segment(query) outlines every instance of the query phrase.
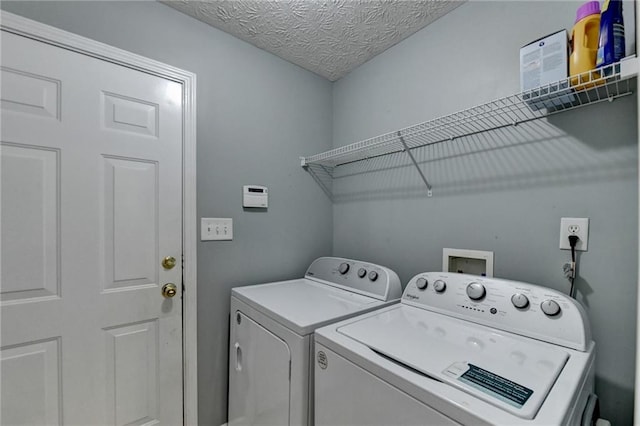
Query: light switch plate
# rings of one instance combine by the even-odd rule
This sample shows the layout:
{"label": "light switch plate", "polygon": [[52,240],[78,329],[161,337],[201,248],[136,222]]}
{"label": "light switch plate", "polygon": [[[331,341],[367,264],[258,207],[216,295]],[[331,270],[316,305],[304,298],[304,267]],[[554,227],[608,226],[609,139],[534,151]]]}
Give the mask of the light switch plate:
{"label": "light switch plate", "polygon": [[233,240],[233,218],[201,218],[201,241],[218,240]]}

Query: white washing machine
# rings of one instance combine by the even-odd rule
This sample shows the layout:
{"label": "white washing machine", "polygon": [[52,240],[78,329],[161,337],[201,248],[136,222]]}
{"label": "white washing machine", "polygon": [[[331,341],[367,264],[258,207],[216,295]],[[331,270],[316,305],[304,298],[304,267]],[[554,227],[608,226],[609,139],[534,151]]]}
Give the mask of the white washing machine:
{"label": "white washing machine", "polygon": [[315,425],[511,425],[575,425],[590,424],[593,401],[595,347],[585,312],[575,300],[557,291],[525,283],[467,275],[437,272],[419,274],[410,281],[404,292],[401,303],[318,329],[315,336]]}
{"label": "white washing machine", "polygon": [[313,415],[312,397],[313,393],[313,332],[318,327],[398,302],[403,291],[397,274],[389,269],[375,264],[340,258],[324,257],[313,261],[302,279],[242,287],[232,289],[229,367],[229,425],[304,425],[312,423]]}

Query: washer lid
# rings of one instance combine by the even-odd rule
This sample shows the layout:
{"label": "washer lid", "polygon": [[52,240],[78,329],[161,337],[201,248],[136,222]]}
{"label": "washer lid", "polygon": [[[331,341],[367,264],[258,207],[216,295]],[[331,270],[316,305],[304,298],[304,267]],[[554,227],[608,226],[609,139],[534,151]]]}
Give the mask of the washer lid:
{"label": "washer lid", "polygon": [[554,345],[500,331],[413,307],[398,305],[398,307],[338,328],[338,332],[365,345],[395,362],[432,378],[460,389],[526,420],[534,418],[569,357],[568,351]]}
{"label": "washer lid", "polygon": [[376,299],[330,286],[321,284],[308,279],[294,280],[242,287],[232,288],[232,296],[241,300],[257,310],[283,324],[300,335],[306,335],[312,333],[316,328],[387,304]]}

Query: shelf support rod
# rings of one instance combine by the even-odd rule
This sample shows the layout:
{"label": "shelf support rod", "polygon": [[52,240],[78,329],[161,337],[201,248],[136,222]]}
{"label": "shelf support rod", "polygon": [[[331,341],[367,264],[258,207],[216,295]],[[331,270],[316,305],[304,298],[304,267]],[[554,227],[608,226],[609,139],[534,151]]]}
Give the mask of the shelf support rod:
{"label": "shelf support rod", "polygon": [[[331,201],[332,202],[334,201],[332,192],[332,188],[326,185],[323,181],[321,177],[314,171],[314,167],[307,163],[302,166],[312,177]],[[333,178],[332,174],[323,166],[320,166],[331,179]]]}
{"label": "shelf support rod", "polygon": [[398,131],[397,134],[399,139],[403,146],[405,151],[408,155],[416,168],[421,178],[425,184],[428,190],[427,194],[428,198],[432,196],[432,187],[427,180],[410,150],[405,141],[400,131]]}

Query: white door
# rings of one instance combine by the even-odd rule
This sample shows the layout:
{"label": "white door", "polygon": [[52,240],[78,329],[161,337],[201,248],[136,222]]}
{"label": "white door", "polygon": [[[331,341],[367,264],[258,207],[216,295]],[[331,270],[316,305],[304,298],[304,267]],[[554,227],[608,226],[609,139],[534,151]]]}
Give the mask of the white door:
{"label": "white door", "polygon": [[[0,284],[1,334],[1,390],[0,425],[91,425],[182,424],[182,234],[182,85],[177,83],[3,31],[1,43],[1,280]],[[162,289],[165,283],[175,283],[178,294],[173,298],[163,298]],[[161,262],[168,255],[177,260],[174,268],[164,268]]]}
{"label": "white door", "polygon": [[250,425],[271,426],[289,426],[290,382],[291,352],[284,341],[238,310],[232,316],[230,347],[229,402],[229,426],[246,426]]}

